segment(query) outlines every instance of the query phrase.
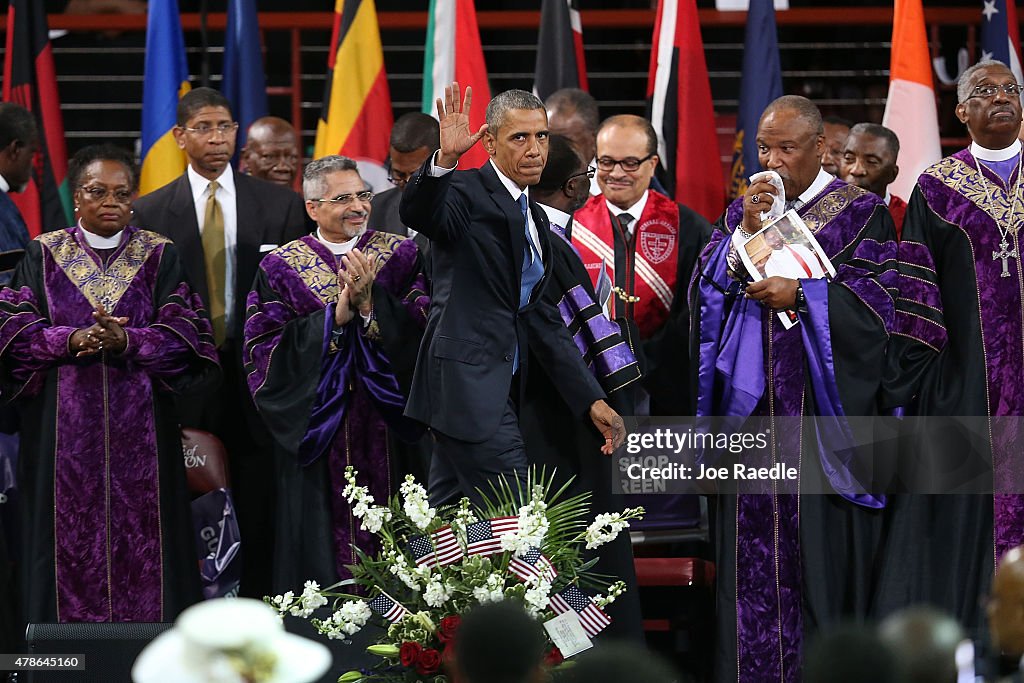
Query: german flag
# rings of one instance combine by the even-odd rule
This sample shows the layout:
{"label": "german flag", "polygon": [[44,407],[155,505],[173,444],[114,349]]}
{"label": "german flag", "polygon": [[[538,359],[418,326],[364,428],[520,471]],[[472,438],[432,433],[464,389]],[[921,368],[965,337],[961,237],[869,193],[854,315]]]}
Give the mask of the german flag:
{"label": "german flag", "polygon": [[10,0],[7,19],[6,52],[4,66],[3,100],[19,104],[34,113],[40,133],[40,145],[34,163],[33,175],[25,191],[10,195],[25,220],[31,236],[35,237],[42,232],[66,227],[72,223],[71,199],[67,183],[67,157],[63,124],[60,109],[52,50],[49,41],[44,4],[27,0]]}
{"label": "german flag", "polygon": [[322,108],[317,126],[314,159],[336,153],[360,160],[367,160],[382,163],[386,160],[393,117],[374,0],[336,0],[331,52],[328,57],[328,70]]}

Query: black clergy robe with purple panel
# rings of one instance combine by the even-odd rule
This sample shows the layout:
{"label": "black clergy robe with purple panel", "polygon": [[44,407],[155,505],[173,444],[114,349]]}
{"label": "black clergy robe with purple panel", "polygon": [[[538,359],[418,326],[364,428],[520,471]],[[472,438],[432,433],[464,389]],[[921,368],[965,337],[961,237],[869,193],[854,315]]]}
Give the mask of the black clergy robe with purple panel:
{"label": "black clergy robe with purple panel", "polygon": [[354,545],[367,552],[375,551],[373,535],[362,529],[343,496],[345,466],[356,467],[360,481],[381,505],[397,489],[388,446],[388,427],[411,440],[423,432],[403,416],[408,380],[412,374],[429,303],[420,257],[414,240],[367,229],[355,246],[368,256],[376,256],[376,274],[372,289],[372,318],[368,326],[357,313],[337,339],[334,335],[334,308],[339,295],[338,274],[341,260],[313,236],[306,236],[270,252],[262,261],[248,299],[244,354],[247,381],[259,412],[276,441],[275,476],[277,483],[274,589],[279,592],[300,588],[307,579],[328,586],[350,575],[345,565],[355,564]]}
{"label": "black clergy robe with purple panel", "polygon": [[[1005,181],[982,162],[983,180],[975,158],[967,148],[925,169],[909,202],[899,249],[900,295],[886,383],[886,402],[928,419],[911,436],[903,459],[926,464],[933,478],[949,463],[963,462],[963,455],[980,446],[983,450],[987,493],[904,496],[893,500],[891,550],[887,551],[887,570],[905,578],[904,601],[935,603],[971,629],[985,625],[982,597],[987,594],[996,557],[1024,540],[1024,498],[1020,494],[1021,438],[1012,417],[1024,415],[1024,272],[1021,268],[1022,247],[1018,230],[1024,219],[1024,201],[1017,164]],[[935,420],[944,416],[974,418],[993,437],[967,441],[959,420]],[[962,474],[947,483],[970,484]],[[999,225],[1008,229],[1006,251]]]}
{"label": "black clergy robe with purple panel", "polygon": [[[157,233],[126,227],[117,249],[98,252],[89,247],[79,227],[44,234],[30,243],[9,287],[0,291],[0,361],[3,365],[6,398],[20,407],[22,423],[19,474],[23,526],[20,571],[25,619],[30,622],[69,622],[172,621],[181,610],[201,598],[200,583],[178,424],[171,395],[217,373],[217,363],[211,327],[198,296],[190,288],[173,244]],[[67,349],[72,332],[93,325],[92,313],[101,303],[112,316],[128,317],[126,351],[76,358]]]}
{"label": "black clergy robe with purple panel", "polygon": [[[859,487],[857,462],[838,462],[834,456],[842,449],[813,446],[826,436],[815,431],[831,419],[875,414],[887,339],[894,319],[895,237],[891,217],[879,197],[835,179],[798,211],[838,271],[830,283],[822,279],[801,280],[809,307],[796,326],[786,331],[775,313],[743,295],[741,284],[729,276],[727,262],[731,234],[742,221],[742,199],[730,204],[700,259],[691,289],[693,318],[691,328],[697,364],[697,416],[759,417],[770,420],[771,448],[759,455],[743,453],[744,464],[766,466],[779,462],[799,466],[800,483],[775,489],[767,480],[756,492],[716,495],[718,618],[716,680],[734,682],[799,681],[804,635],[846,617],[866,615],[870,609],[869,578],[883,499]],[[808,481],[824,481],[839,495],[797,495]],[[817,415],[818,422],[805,420],[802,429],[780,418]]]}

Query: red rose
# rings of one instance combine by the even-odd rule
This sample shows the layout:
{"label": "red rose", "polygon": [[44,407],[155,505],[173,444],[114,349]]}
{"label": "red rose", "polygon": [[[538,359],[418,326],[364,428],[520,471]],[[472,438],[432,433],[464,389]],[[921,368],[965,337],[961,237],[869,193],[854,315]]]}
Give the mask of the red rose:
{"label": "red rose", "polygon": [[548,667],[555,667],[561,664],[564,660],[564,658],[558,647],[554,647],[545,655],[544,662]]}
{"label": "red rose", "polygon": [[423,650],[422,646],[418,642],[410,641],[406,641],[400,646],[399,655],[401,664],[406,667],[411,667],[417,664],[420,655]]}
{"label": "red rose", "polygon": [[441,655],[436,649],[424,649],[419,655],[416,667],[417,674],[426,675],[431,675],[437,672],[440,666],[441,660]]}
{"label": "red rose", "polygon": [[461,622],[461,617],[457,615],[452,615],[441,620],[437,633],[438,640],[444,644],[448,644],[454,641],[458,629]]}

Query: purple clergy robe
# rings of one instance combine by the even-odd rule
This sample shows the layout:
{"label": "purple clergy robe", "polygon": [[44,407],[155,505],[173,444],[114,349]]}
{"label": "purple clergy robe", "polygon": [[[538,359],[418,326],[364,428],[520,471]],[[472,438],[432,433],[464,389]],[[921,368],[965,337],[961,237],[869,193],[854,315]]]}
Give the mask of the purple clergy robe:
{"label": "purple clergy robe", "polygon": [[743,298],[740,285],[727,274],[726,260],[732,231],[742,222],[742,199],[730,204],[702,255],[691,287],[694,343],[698,361],[697,416],[771,417],[772,446],[766,463],[743,462],[766,467],[777,461],[800,466],[800,478],[825,476],[837,496],[798,496],[793,485],[780,492],[767,483],[759,494],[719,495],[717,505],[720,532],[719,580],[718,681],[799,681],[803,633],[841,617],[843,613],[866,613],[868,597],[843,594],[868,571],[865,557],[836,558],[849,550],[834,543],[846,531],[871,543],[876,509],[885,502],[859,486],[856,463],[840,461],[813,424],[798,430],[774,421],[777,417],[815,415],[818,428],[832,418],[840,429],[844,415],[872,415],[875,410],[875,392],[880,384],[883,352],[894,319],[895,235],[891,218],[880,198],[836,179],[798,211],[837,270],[833,280],[801,280],[808,302],[808,312],[800,314],[800,324],[786,331],[777,316],[752,299]]}
{"label": "purple clergy robe", "polygon": [[277,442],[277,521],[279,548],[275,554],[274,589],[294,589],[310,578],[326,586],[350,575],[346,567],[356,561],[352,545],[373,552],[373,536],[361,528],[343,497],[345,466],[353,465],[379,505],[393,492],[387,437],[388,426],[412,439],[420,430],[402,415],[407,395],[402,386],[412,370],[429,303],[420,257],[414,241],[395,235],[367,229],[356,245],[364,254],[377,256],[372,295],[373,315],[367,327],[358,313],[343,329],[340,339],[333,339],[334,307],[338,297],[338,259],[313,236],[306,236],[274,250],[263,259],[248,301],[244,354],[247,381],[261,415]]}
{"label": "purple clergy robe", "polygon": [[[19,478],[26,506],[22,575],[27,620],[68,622],[169,621],[200,596],[180,438],[170,395],[218,372],[211,328],[200,301],[187,282],[174,245],[158,234],[127,226],[119,246],[103,261],[84,239],[81,227],[46,233],[32,241],[8,288],[0,291],[0,359],[4,365],[5,397],[22,408],[22,434]],[[91,314],[101,303],[111,315],[127,317],[127,350],[75,359],[68,349],[70,334],[93,323]]]}

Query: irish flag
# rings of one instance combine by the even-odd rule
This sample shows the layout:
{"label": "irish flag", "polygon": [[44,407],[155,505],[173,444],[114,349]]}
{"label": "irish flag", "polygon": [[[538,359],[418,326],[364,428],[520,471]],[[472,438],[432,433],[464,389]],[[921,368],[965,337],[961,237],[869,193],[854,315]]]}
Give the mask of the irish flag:
{"label": "irish flag", "polygon": [[890,188],[891,193],[908,200],[918,178],[924,169],[941,159],[941,152],[936,105],[926,31],[921,0],[895,0],[889,90],[882,124],[894,131],[900,140],[899,175]]}
{"label": "irish flag", "polygon": [[[491,96],[473,0],[431,0],[425,50],[422,107],[423,112],[436,116],[436,98],[444,99],[444,87],[457,80],[464,93],[466,86],[472,87],[473,94],[470,115],[470,130],[475,133],[484,122],[486,108]],[[461,168],[476,168],[487,162],[488,156],[479,142],[463,156],[460,163]]]}

